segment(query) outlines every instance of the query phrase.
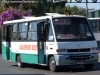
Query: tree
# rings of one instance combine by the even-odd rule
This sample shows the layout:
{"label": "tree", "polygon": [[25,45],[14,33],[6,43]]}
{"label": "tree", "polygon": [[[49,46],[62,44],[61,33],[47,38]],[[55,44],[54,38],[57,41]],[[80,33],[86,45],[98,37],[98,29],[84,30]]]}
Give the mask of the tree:
{"label": "tree", "polygon": [[71,15],[71,8],[68,4],[66,8],[65,6],[64,13],[64,14],[69,15]]}
{"label": "tree", "polygon": [[25,16],[31,16],[31,12],[29,11],[25,11],[21,12],[15,9],[11,8],[12,9],[8,9],[8,10],[1,13],[0,16],[0,26],[2,26],[2,23],[5,21],[14,20],[23,18]]}
{"label": "tree", "polygon": [[79,7],[79,9],[78,14],[84,16],[86,16],[86,9],[82,7]]}
{"label": "tree", "polygon": [[77,15],[87,16],[86,15],[86,9],[82,7],[79,7],[75,5],[71,7],[69,6],[71,5],[67,5],[64,10],[64,14]]}
{"label": "tree", "polygon": [[71,11],[72,15],[78,15],[79,11],[78,6],[74,5],[75,6],[71,7]]}

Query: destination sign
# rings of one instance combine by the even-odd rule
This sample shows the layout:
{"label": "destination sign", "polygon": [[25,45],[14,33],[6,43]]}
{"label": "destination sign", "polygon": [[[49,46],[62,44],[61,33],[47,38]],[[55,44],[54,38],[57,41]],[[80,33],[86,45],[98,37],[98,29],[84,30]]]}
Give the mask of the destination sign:
{"label": "destination sign", "polygon": [[54,19],[53,22],[55,24],[64,24],[68,25],[72,22],[71,21],[70,19]]}

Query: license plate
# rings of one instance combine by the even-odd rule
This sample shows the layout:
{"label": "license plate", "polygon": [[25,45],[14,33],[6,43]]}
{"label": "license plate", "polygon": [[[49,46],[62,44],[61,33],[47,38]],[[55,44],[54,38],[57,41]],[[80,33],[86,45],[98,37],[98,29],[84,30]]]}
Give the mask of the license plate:
{"label": "license plate", "polygon": [[84,61],[83,60],[79,60],[75,62],[78,64],[84,64]]}

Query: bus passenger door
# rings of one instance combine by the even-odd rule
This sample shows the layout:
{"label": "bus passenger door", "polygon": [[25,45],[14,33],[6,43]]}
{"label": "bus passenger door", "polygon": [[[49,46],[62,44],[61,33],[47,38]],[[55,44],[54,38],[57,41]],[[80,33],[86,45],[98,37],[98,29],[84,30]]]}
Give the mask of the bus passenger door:
{"label": "bus passenger door", "polygon": [[6,37],[6,52],[7,60],[10,60],[10,55],[11,51],[10,53],[11,41],[11,37],[12,27],[11,26],[7,26],[7,30],[6,34],[7,32]]}
{"label": "bus passenger door", "polygon": [[38,41],[37,39],[38,43],[38,62],[39,64],[43,64],[44,62],[44,24],[42,23],[38,23],[37,28],[37,33]]}

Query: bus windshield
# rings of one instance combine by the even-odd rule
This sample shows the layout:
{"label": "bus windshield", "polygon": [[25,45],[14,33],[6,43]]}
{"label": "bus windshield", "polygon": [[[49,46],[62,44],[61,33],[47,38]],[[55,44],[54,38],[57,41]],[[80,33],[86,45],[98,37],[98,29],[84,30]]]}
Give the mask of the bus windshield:
{"label": "bus windshield", "polygon": [[83,18],[78,18],[72,17],[74,18],[68,17],[70,18],[53,18],[53,24],[55,32],[57,42],[58,41],[64,41],[62,42],[67,41],[86,41],[95,40],[95,39],[91,30],[88,24],[87,19]]}

